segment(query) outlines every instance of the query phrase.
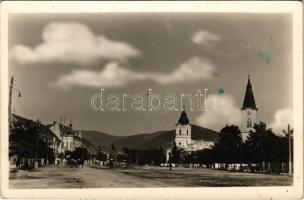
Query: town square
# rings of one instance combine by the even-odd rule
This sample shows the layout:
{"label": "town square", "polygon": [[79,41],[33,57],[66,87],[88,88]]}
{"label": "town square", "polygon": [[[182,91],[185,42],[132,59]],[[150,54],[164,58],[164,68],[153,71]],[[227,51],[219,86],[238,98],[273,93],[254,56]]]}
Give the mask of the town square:
{"label": "town square", "polygon": [[96,198],[108,199],[253,199],[297,198],[302,194],[303,176],[301,171],[303,163],[303,116],[301,112],[303,92],[299,49],[295,39],[299,8],[296,4],[289,3],[274,12],[266,5],[255,12],[248,12],[240,5],[241,10],[228,12],[216,12],[217,6],[206,9],[210,6],[224,3],[181,2],[177,5],[170,2],[134,2],[134,7],[125,2],[110,1],[102,4],[78,4],[77,10],[46,3],[37,3],[37,7],[45,8],[42,12],[33,7],[34,11],[27,13],[9,2],[4,9],[3,28],[9,33],[3,45],[7,51],[1,59],[5,65],[0,71],[6,79],[1,79],[1,165],[1,194],[6,198],[59,198],[84,200],[85,195],[92,200]]}

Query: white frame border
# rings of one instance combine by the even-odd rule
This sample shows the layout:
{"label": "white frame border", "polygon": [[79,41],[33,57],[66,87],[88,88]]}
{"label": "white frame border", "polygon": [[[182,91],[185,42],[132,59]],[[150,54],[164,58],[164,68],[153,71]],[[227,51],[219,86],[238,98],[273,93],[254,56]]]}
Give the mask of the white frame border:
{"label": "white frame border", "polygon": [[[186,199],[250,199],[254,198],[265,199],[274,198],[278,199],[295,198],[301,198],[303,195],[303,66],[302,7],[302,3],[297,1],[261,1],[257,2],[253,1],[244,2],[238,1],[206,1],[208,2],[189,1],[141,2],[114,1],[98,2],[91,1],[87,2],[83,1],[72,2],[54,1],[50,2],[26,1],[7,1],[1,3],[1,71],[0,75],[1,79],[1,102],[0,106],[1,112],[1,133],[0,137],[1,163],[1,194],[6,198],[64,198],[91,199],[95,198],[110,199],[168,199]],[[14,13],[68,13],[119,12],[213,12],[236,13],[291,13],[293,16],[293,112],[294,125],[294,185],[286,187],[205,187],[181,188],[120,188],[76,189],[8,189],[8,120],[8,99],[8,15]]]}

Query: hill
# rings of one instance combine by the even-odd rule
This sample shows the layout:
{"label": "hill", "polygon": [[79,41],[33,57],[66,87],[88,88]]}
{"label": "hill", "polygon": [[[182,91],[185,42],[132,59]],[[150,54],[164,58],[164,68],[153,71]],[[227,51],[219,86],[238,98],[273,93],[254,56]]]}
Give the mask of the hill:
{"label": "hill", "polygon": [[[82,136],[96,147],[100,146],[99,147],[104,150],[110,150],[112,144],[114,144],[115,148],[120,150],[124,147],[140,149],[145,150],[143,149],[161,148],[159,147],[165,148],[170,146],[174,143],[175,135],[175,130],[164,131],[160,131],[152,133],[145,134],[141,134],[126,136],[116,136],[96,131],[88,131],[82,130]],[[202,139],[208,141],[217,141],[218,136],[218,132],[205,128],[196,125],[192,125],[192,139],[198,140]]]}

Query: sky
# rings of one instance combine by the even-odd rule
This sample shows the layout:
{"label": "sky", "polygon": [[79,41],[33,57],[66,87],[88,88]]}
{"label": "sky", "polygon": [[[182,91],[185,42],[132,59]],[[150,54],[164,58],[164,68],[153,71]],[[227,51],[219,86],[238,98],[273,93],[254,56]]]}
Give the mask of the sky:
{"label": "sky", "polygon": [[[279,131],[291,122],[292,94],[292,20],[289,14],[175,13],[93,13],[89,14],[10,14],[9,19],[9,76],[14,76],[13,113],[35,120],[39,118],[45,124],[59,121],[63,115],[66,119],[66,123],[72,121],[74,129],[95,130],[115,135],[127,135],[174,129],[176,123],[180,115],[182,104],[179,100],[181,94],[196,94],[197,90],[207,90],[216,101],[217,109],[208,111],[190,110],[190,104],[184,103],[191,124],[195,124],[218,131],[226,124],[237,124],[240,119],[240,110],[242,106],[249,72],[258,111],[258,120]],[[177,98],[177,111],[168,111],[164,109],[157,111],[135,111],[131,109],[132,99],[126,100],[126,110],[122,111],[121,106],[123,94],[135,95],[142,93],[146,108],[149,88],[162,98],[168,94],[174,94]],[[100,93],[100,89],[103,89],[104,100],[113,93],[119,98],[120,111],[94,110],[91,105],[92,96]],[[209,98],[205,105],[210,108],[212,103]],[[17,97],[20,90],[22,97]]]}

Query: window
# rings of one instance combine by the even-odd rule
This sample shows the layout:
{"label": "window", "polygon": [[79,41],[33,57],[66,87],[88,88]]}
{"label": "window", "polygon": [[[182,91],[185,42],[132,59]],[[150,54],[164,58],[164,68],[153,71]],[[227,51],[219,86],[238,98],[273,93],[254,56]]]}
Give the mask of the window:
{"label": "window", "polygon": [[181,142],[179,142],[179,147],[181,144]]}
{"label": "window", "polygon": [[181,129],[179,129],[179,135],[181,135]]}
{"label": "window", "polygon": [[187,130],[187,136],[188,134],[188,128]]}
{"label": "window", "polygon": [[248,120],[247,123],[247,128],[251,128],[252,126],[252,124],[250,120]]}

